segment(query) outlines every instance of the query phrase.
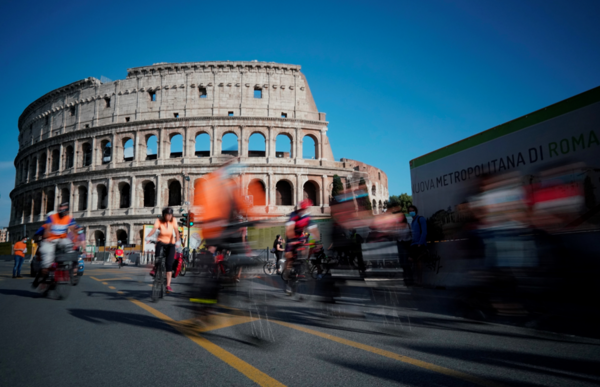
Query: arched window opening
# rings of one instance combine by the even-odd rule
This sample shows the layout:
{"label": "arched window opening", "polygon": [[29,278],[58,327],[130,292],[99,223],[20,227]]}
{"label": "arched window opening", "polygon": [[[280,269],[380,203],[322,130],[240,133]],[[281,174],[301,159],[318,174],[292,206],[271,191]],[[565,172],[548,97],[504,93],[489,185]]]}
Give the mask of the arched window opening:
{"label": "arched window opening", "polygon": [[134,159],[134,143],[133,139],[124,139],[123,150],[123,157],[125,162],[133,161]]}
{"label": "arched window opening", "polygon": [[170,158],[179,158],[183,156],[183,136],[179,134],[177,134],[171,137],[170,148]]}
{"label": "arched window opening", "polygon": [[309,199],[313,204],[314,206],[319,205],[318,200],[318,189],[315,183],[311,181],[307,181],[304,185],[303,190],[303,198],[305,199]]}
{"label": "arched window opening", "polygon": [[313,137],[308,135],[304,136],[302,144],[303,159],[317,159],[318,152],[317,149],[317,143]]}
{"label": "arched window opening", "polygon": [[72,146],[68,146],[66,149],[65,158],[65,168],[68,169],[73,168],[74,164],[74,149]]}
{"label": "arched window opening", "polygon": [[82,186],[78,187],[78,211],[83,211],[87,210],[87,206],[88,192],[86,187]]}
{"label": "arched window opening", "polygon": [[236,134],[232,133],[226,133],[222,138],[222,155],[228,155],[236,157],[238,156],[238,138]]}
{"label": "arched window opening", "polygon": [[260,133],[254,133],[249,137],[248,153],[248,157],[266,157],[266,141],[264,136]]}
{"label": "arched window opening", "polygon": [[70,193],[69,189],[65,188],[64,187],[61,191],[60,201],[59,205],[63,203],[70,203]]}
{"label": "arched window opening", "polygon": [[248,187],[248,195],[252,197],[252,204],[255,206],[266,206],[266,192],[264,183],[257,179],[253,179],[250,183]]}
{"label": "arched window opening", "polygon": [[147,139],[146,144],[146,160],[153,160],[157,159],[157,148],[158,150],[157,137],[153,135]]}
{"label": "arched window opening", "polygon": [[281,134],[276,137],[276,158],[291,158],[292,154],[291,139],[287,135]]}
{"label": "arched window opening", "polygon": [[90,144],[85,142],[82,146],[83,157],[82,164],[85,168],[85,166],[90,166],[92,163],[92,148]]}
{"label": "arched window opening", "polygon": [[143,207],[155,207],[156,188],[154,183],[152,182],[146,182],[143,188],[144,196]]}
{"label": "arched window opening", "polygon": [[25,162],[25,164],[23,166],[23,181],[26,181],[28,179],[29,175],[29,162]]}
{"label": "arched window opening", "polygon": [[283,180],[276,183],[276,205],[289,206],[293,205],[292,198],[292,188],[289,182]]}
{"label": "arched window opening", "polygon": [[371,192],[373,196],[376,196],[377,192],[376,187],[376,185],[372,185],[372,192]]}
{"label": "arched window opening", "polygon": [[97,246],[104,246],[105,244],[105,234],[101,231],[98,230],[94,232],[94,241],[93,241],[96,245]]}
{"label": "arched window opening", "polygon": [[42,154],[39,161],[40,163],[39,169],[40,175],[45,175],[46,171],[46,167],[47,157],[46,153],[42,153]]}
{"label": "arched window opening", "polygon": [[119,183],[119,194],[120,192],[119,208],[123,209],[124,208],[129,208],[130,206],[130,185],[127,183]]}
{"label": "arched window opening", "polygon": [[126,231],[121,229],[119,230],[117,230],[116,235],[117,240],[117,244],[120,245],[128,244],[128,235]]}
{"label": "arched window opening", "polygon": [[52,212],[55,211],[55,191],[56,190],[52,189],[46,193],[46,205],[45,209],[46,213]]}
{"label": "arched window opening", "polygon": [[209,157],[210,155],[210,138],[209,134],[205,133],[201,133],[196,136],[195,143],[195,156],[200,157]]}
{"label": "arched window opening", "polygon": [[53,151],[52,149],[51,164],[51,171],[54,172],[59,171],[60,153],[59,149],[54,149]]}
{"label": "arched window opening", "polygon": [[30,175],[32,179],[35,179],[37,175],[37,158],[34,157],[32,160],[31,166],[30,164],[31,170]]}
{"label": "arched window opening", "polygon": [[108,194],[106,186],[102,184],[99,184],[96,189],[97,193],[97,209],[102,210],[100,209],[105,209],[107,208],[108,200]]}
{"label": "arched window opening", "polygon": [[40,192],[41,193],[37,193],[34,198],[34,215],[37,216],[41,214],[42,200],[42,193]]}
{"label": "arched window opening", "polygon": [[168,185],[169,193],[168,206],[179,206],[182,204],[181,195],[181,184],[177,181],[173,181]]}
{"label": "arched window opening", "polygon": [[374,214],[377,214],[377,203],[375,199],[373,199],[372,204],[372,209]]}
{"label": "arched window opening", "polygon": [[101,142],[101,144],[102,164],[109,164],[112,158],[112,145],[110,141],[106,140],[105,140]]}
{"label": "arched window opening", "polygon": [[26,222],[30,219],[28,219],[31,215],[31,201],[32,201],[31,197],[28,197],[24,202],[24,213]]}
{"label": "arched window opening", "polygon": [[379,213],[383,213],[384,208],[383,207],[383,203],[380,199],[379,204]]}

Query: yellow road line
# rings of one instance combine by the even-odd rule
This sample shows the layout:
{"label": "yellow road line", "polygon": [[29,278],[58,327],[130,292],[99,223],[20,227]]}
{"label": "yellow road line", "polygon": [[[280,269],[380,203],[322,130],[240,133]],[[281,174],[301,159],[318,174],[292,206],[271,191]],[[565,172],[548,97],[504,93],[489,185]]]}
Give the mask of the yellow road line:
{"label": "yellow road line", "polygon": [[271,320],[272,322],[294,329],[330,340],[341,344],[360,349],[395,360],[429,370],[430,371],[446,375],[455,378],[470,382],[474,384],[486,387],[499,387],[505,385],[491,381],[483,379],[473,375],[436,365],[412,358],[374,347],[338,337],[307,328],[279,321]]}
{"label": "yellow road line", "polygon": [[109,286],[110,289],[117,289],[113,286]]}
{"label": "yellow road line", "polygon": [[99,281],[110,281],[125,280],[129,280],[132,278],[128,277],[112,278],[101,279],[97,279],[93,277],[91,277]]}
{"label": "yellow road line", "polygon": [[117,291],[118,294],[123,294],[125,293],[121,291]]}
{"label": "yellow road line", "polygon": [[102,284],[107,285],[108,285],[108,282],[102,282]]}
{"label": "yellow road line", "polygon": [[213,316],[207,321],[207,325],[203,327],[194,326],[194,319],[191,319],[179,321],[179,323],[186,326],[192,330],[196,332],[207,332],[229,327],[250,322],[257,320],[256,318],[252,318],[244,316],[235,316],[224,314],[218,314]]}
{"label": "yellow road line", "polygon": [[190,328],[177,322],[166,315],[140,301],[133,299],[128,299],[133,303],[172,326],[188,338],[218,358],[237,370],[256,383],[261,386],[270,387],[284,387],[286,386],[227,351],[204,338],[199,336]]}

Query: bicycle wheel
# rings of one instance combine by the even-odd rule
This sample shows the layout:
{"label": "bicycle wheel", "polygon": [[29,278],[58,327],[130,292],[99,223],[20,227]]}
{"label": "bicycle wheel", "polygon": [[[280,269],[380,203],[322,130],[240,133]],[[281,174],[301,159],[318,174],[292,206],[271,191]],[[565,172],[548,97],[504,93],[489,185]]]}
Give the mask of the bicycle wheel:
{"label": "bicycle wheel", "polygon": [[182,263],[182,267],[180,271],[180,276],[185,276],[185,275],[187,271],[187,264],[185,260]]}
{"label": "bicycle wheel", "polygon": [[266,262],[263,267],[263,270],[265,274],[270,275],[270,276],[275,274],[275,264],[274,264],[270,262]]}
{"label": "bicycle wheel", "polygon": [[69,296],[71,288],[71,269],[69,268],[62,273],[62,279],[64,280],[59,283],[56,283],[55,290],[57,294],[58,299],[65,299]]}
{"label": "bicycle wheel", "polygon": [[314,267],[313,265],[310,271],[310,274],[313,279],[317,279],[318,277],[318,267],[315,265]]}

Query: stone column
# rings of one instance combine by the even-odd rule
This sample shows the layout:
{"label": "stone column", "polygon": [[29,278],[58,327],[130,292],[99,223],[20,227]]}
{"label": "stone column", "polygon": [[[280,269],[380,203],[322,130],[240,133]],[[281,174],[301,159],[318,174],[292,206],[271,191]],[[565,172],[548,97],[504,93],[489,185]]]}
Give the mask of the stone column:
{"label": "stone column", "polygon": [[270,172],[268,175],[267,181],[266,192],[266,201],[267,206],[274,206],[276,202],[275,199],[275,190],[273,186],[274,182],[273,181],[273,174]]}
{"label": "stone column", "polygon": [[164,129],[160,129],[158,130],[157,153],[157,159],[159,160],[163,159],[163,151],[164,145],[163,147],[164,135]]}
{"label": "stone column", "polygon": [[211,143],[210,156],[213,157],[217,156],[216,150],[217,150],[217,133],[215,126],[212,126],[211,129],[212,133],[211,138]]}
{"label": "stone column", "polygon": [[111,239],[112,233],[111,226],[108,224],[107,224],[105,232],[105,241],[104,246],[110,246],[112,243],[112,237]]}
{"label": "stone column", "polygon": [[92,204],[92,184],[91,180],[88,180],[87,185],[87,201],[86,216],[90,216]]}
{"label": "stone column", "polygon": [[139,163],[140,159],[139,154],[140,156],[139,149],[139,142],[140,136],[137,131],[134,134],[134,146],[133,157],[134,165],[136,165]]}
{"label": "stone column", "polygon": [[329,207],[328,192],[327,175],[322,175],[321,196],[321,208]]}
{"label": "stone column", "polygon": [[296,163],[298,163],[297,159],[302,159],[302,144],[303,140],[301,138],[301,133],[300,128],[295,128],[295,132],[294,151],[293,158],[296,159]]}
{"label": "stone column", "polygon": [[190,158],[194,157],[195,153],[193,147],[194,144],[192,130],[190,127],[186,127],[184,133],[184,157]]}
{"label": "stone column", "polygon": [[[73,164],[73,173],[77,172],[77,164],[75,159],[77,152],[76,154],[78,147],[79,143],[78,140],[74,140],[73,145],[73,159],[74,157]],[[92,147],[92,152],[93,152],[93,148]],[[92,154],[93,157],[93,153]],[[93,158],[92,159],[93,161]]]}
{"label": "stone column", "polygon": [[[97,163],[96,146],[96,137],[92,137],[91,143],[92,157],[91,170],[94,170]],[[89,192],[88,195],[89,197]]]}
{"label": "stone column", "polygon": [[[114,197],[112,190],[112,181],[110,178],[106,180],[107,195],[107,199],[106,212],[109,216],[111,214],[113,206],[112,207],[113,195]],[[107,233],[107,237],[108,239],[108,235]]]}
{"label": "stone column", "polygon": [[319,147],[318,146],[319,150],[318,158],[319,160],[323,160],[325,146],[324,145],[324,137],[326,136],[327,128],[323,128],[320,132]]}
{"label": "stone column", "polygon": [[[64,166],[63,160],[64,156],[64,148],[63,144],[60,144],[59,149],[59,154],[58,171],[59,173],[63,171],[64,170],[63,166]],[[74,158],[76,154],[77,154],[74,149]]]}
{"label": "stone column", "polygon": [[130,184],[130,209],[129,214],[131,215],[135,214],[135,210],[137,207],[136,186],[136,177],[132,175],[131,177]]}
{"label": "stone column", "polygon": [[240,126],[240,135],[238,139],[238,155],[241,157],[248,157],[248,143],[244,138],[244,126]]}
{"label": "stone column", "polygon": [[55,185],[54,188],[54,193],[55,197],[54,204],[54,208],[51,209],[51,211],[55,211],[58,206],[60,205],[60,201],[59,197],[60,193],[59,190],[58,185]]}
{"label": "stone column", "polygon": [[276,141],[273,135],[273,129],[272,127],[268,127],[268,135],[266,147],[267,155],[268,158],[275,158],[276,156],[276,146],[275,148]]}
{"label": "stone column", "polygon": [[161,193],[162,189],[161,184],[161,177],[159,173],[157,176],[156,174],[156,191],[155,193],[156,207],[160,209],[161,205],[161,197],[162,197]]}
{"label": "stone column", "polygon": [[[116,135],[114,132],[111,136],[111,159],[109,163],[109,168],[114,168],[116,161]],[[102,153],[101,155],[101,159],[103,157]]]}
{"label": "stone column", "polygon": [[295,197],[296,201],[291,204],[298,205],[303,199],[303,188],[301,175],[298,172],[296,175],[296,188]]}

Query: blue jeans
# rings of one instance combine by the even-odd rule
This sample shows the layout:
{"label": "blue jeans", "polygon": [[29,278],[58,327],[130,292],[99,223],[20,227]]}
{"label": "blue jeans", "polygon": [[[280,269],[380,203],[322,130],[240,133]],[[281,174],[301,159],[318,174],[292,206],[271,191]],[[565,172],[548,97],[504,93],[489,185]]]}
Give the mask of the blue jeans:
{"label": "blue jeans", "polygon": [[14,256],[15,260],[15,264],[13,270],[13,276],[20,276],[21,274],[21,268],[24,261],[24,257],[18,256],[20,255],[16,255]]}

